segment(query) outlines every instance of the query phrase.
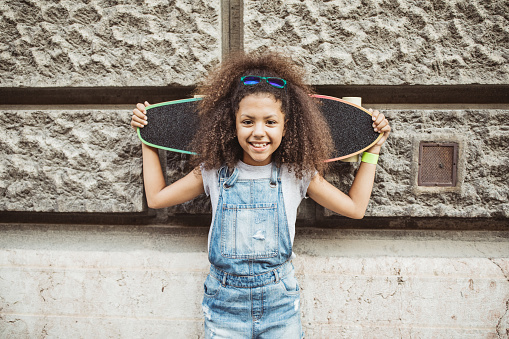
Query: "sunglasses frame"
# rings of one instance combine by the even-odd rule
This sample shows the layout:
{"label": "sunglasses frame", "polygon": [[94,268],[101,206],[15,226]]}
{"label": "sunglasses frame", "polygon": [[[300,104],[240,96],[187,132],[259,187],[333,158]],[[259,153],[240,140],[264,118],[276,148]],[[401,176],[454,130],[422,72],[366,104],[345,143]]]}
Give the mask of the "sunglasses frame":
{"label": "sunglasses frame", "polygon": [[[264,80],[270,85],[276,88],[282,89],[286,87],[287,83],[287,81],[281,78],[275,77],[267,77],[251,75],[249,75],[241,77],[241,81],[244,85],[248,86],[252,86],[258,84],[263,80]],[[249,77],[253,78],[257,78],[260,80],[259,81],[253,84],[246,84],[244,80]],[[276,84],[269,82],[269,79],[275,79],[279,80],[283,82],[283,86],[279,86]]]}

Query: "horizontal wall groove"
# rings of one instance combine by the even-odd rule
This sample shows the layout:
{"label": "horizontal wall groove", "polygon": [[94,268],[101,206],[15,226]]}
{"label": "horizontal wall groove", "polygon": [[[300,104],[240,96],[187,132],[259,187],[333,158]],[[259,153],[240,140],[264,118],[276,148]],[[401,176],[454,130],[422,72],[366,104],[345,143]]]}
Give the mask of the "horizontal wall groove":
{"label": "horizontal wall groove", "polygon": [[[156,216],[154,209],[138,213],[93,213],[41,212],[24,212],[6,211],[0,212],[0,229],[8,225],[38,225],[43,228],[54,224],[58,227],[77,227],[91,225],[112,225],[129,227],[135,225],[149,228],[155,225],[159,227],[180,228],[190,227],[194,228],[209,227],[211,220],[211,214],[178,214],[161,219]],[[509,219],[502,217],[469,218],[453,217],[368,217],[358,220],[340,216],[334,216],[318,219],[297,219],[296,228],[357,230],[355,229],[388,230],[431,230],[442,231],[446,230],[463,231],[506,231],[509,227]]]}
{"label": "horizontal wall groove", "polygon": [[[363,98],[363,102],[373,104],[509,104],[509,85],[482,85],[476,84],[474,85],[338,85],[317,85],[313,87],[317,93],[339,97],[355,96]],[[55,87],[35,88],[31,87],[17,88],[0,88],[0,105],[129,105],[146,100],[152,103],[175,100],[190,97],[195,90],[195,86],[186,86],[156,87]]]}
{"label": "horizontal wall groove", "polygon": [[316,91],[321,94],[342,97],[361,96],[364,103],[377,104],[504,104],[509,103],[509,85],[399,85],[395,86],[373,85],[351,85],[331,86],[326,85],[322,86],[315,86]]}
{"label": "horizontal wall groove", "polygon": [[175,100],[190,97],[196,87],[177,86],[175,87],[72,87],[18,88],[0,88],[0,105],[117,105],[134,104],[138,102],[148,101],[152,103]]}

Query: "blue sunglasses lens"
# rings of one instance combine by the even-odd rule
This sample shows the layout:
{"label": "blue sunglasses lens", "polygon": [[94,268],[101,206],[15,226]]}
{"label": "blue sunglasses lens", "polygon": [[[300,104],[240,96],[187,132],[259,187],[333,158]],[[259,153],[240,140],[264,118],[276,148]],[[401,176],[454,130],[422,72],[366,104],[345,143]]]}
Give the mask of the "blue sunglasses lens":
{"label": "blue sunglasses lens", "polygon": [[252,76],[246,76],[248,77],[244,77],[242,80],[245,85],[253,85],[257,84],[261,81],[260,77]]}
{"label": "blue sunglasses lens", "polygon": [[241,80],[244,85],[255,85],[261,82],[262,80],[263,79],[267,81],[271,86],[278,88],[283,88],[286,86],[286,82],[284,79],[272,77],[250,76],[245,76],[241,78]]}
{"label": "blue sunglasses lens", "polygon": [[267,78],[267,82],[271,85],[278,88],[282,88],[285,87],[286,83],[283,79],[277,78]]}

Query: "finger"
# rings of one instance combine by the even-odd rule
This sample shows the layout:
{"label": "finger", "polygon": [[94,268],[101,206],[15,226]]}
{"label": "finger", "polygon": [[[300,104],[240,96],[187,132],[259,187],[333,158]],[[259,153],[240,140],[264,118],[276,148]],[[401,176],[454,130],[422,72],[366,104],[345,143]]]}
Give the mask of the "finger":
{"label": "finger", "polygon": [[146,119],[138,117],[139,116],[133,115],[132,117],[132,121],[137,122],[135,123],[140,123],[144,125],[146,125],[148,123]]}
{"label": "finger", "polygon": [[373,124],[373,127],[375,131],[379,131],[379,130],[389,124],[387,120],[383,114],[379,114]]}
{"label": "finger", "polygon": [[373,122],[373,126],[375,130],[376,131],[380,131],[384,128],[389,125],[389,124],[387,120],[388,119],[384,119],[379,123],[377,125],[376,121],[374,124]]}
{"label": "finger", "polygon": [[149,101],[146,101],[144,102],[145,106],[149,106],[151,105],[147,102]]}
{"label": "finger", "polygon": [[387,125],[386,125],[381,128],[379,128],[380,131],[385,133],[389,133],[391,130],[391,128],[389,124],[387,122]]}
{"label": "finger", "polygon": [[372,113],[372,118],[373,122],[372,126],[375,132],[378,132],[377,126],[378,124],[377,122],[379,118],[380,114],[378,110],[374,110],[370,109],[371,115]]}
{"label": "finger", "polygon": [[371,108],[368,110],[372,116],[372,120],[375,121],[378,116],[379,112],[380,111],[375,110],[374,112]]}
{"label": "finger", "polygon": [[385,131],[381,131],[384,133],[382,137],[377,143],[377,145],[382,146],[388,138],[389,135],[391,131],[390,126],[386,126],[387,130]]}
{"label": "finger", "polygon": [[147,106],[144,104],[140,103],[139,102],[136,106],[137,109],[141,112],[145,114],[146,112],[145,107]]}
{"label": "finger", "polygon": [[374,111],[380,113],[378,114],[377,114],[375,122],[376,125],[379,125],[385,118],[384,114],[382,114],[377,111]]}
{"label": "finger", "polygon": [[134,122],[136,121],[131,120],[131,127],[136,130],[139,126],[140,128],[142,127],[140,123]]}
{"label": "finger", "polygon": [[390,127],[389,130],[384,131],[380,131],[379,133],[383,133],[383,136],[382,137],[377,144],[380,145],[382,145],[387,139],[390,133]]}
{"label": "finger", "polygon": [[148,123],[144,120],[140,119],[137,117],[133,115],[131,122],[131,125],[135,130],[137,127],[142,128]]}
{"label": "finger", "polygon": [[136,116],[141,119],[146,120],[147,120],[147,117],[145,113],[137,109],[134,109],[133,112],[133,116]]}

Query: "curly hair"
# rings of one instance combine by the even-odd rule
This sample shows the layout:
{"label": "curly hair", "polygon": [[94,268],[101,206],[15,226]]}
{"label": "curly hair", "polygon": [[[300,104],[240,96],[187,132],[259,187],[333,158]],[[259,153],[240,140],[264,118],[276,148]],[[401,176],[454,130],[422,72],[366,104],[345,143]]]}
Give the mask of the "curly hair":
{"label": "curly hair", "polygon": [[[303,70],[290,59],[274,53],[254,54],[233,54],[210,74],[204,82],[197,88],[196,93],[205,97],[199,104],[200,126],[191,146],[199,154],[193,158],[193,166],[200,165],[209,170],[226,165],[232,169],[243,156],[243,151],[237,139],[236,124],[236,115],[241,99],[252,94],[267,94],[273,96],[276,101],[280,102],[285,121],[285,134],[279,147],[272,155],[272,159],[277,165],[286,164],[290,171],[294,171],[297,177],[301,178],[304,173],[317,171],[322,174],[328,165],[324,160],[328,159],[333,149],[329,128],[319,109],[317,100],[310,96],[314,93],[310,86],[303,82]],[[284,78],[287,82],[285,89],[276,88],[263,81],[254,86],[244,86],[239,79],[246,75],[268,76]]]}

